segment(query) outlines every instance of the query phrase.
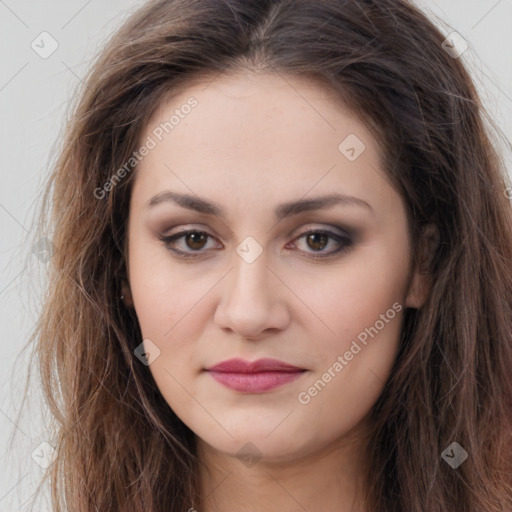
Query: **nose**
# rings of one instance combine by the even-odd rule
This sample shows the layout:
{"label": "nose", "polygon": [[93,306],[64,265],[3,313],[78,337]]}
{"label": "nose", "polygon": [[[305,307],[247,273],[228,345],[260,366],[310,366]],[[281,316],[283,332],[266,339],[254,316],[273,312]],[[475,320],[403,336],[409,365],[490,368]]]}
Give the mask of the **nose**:
{"label": "nose", "polygon": [[267,331],[284,330],[290,322],[290,315],[286,300],[287,289],[276,276],[274,271],[268,267],[265,252],[252,263],[248,263],[236,255],[234,267],[225,278],[221,290],[221,298],[215,312],[214,320],[217,325],[224,330],[231,331],[241,337],[253,339],[260,337]]}

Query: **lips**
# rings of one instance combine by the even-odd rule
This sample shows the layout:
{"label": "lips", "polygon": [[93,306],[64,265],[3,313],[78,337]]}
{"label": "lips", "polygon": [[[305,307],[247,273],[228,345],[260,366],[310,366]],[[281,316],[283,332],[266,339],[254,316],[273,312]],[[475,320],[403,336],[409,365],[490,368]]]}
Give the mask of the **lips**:
{"label": "lips", "polygon": [[208,371],[212,371],[226,373],[246,373],[273,372],[293,372],[302,371],[303,369],[297,367],[276,359],[264,358],[252,362],[241,359],[235,358],[220,363],[209,368]]}
{"label": "lips", "polygon": [[236,358],[224,361],[207,369],[210,375],[218,382],[231,389],[242,392],[257,393],[267,391],[279,387],[300,377],[306,370],[289,364],[276,359],[264,358],[251,362]]}

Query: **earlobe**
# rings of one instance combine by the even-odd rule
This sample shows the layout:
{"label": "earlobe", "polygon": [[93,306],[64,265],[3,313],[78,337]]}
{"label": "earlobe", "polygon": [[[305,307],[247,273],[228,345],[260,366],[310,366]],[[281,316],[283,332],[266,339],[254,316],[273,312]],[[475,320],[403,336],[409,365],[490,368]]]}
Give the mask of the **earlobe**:
{"label": "earlobe", "polygon": [[420,309],[425,302],[432,288],[432,271],[431,266],[440,243],[440,234],[436,224],[429,224],[424,227],[418,243],[418,258],[410,284],[407,297],[405,303],[405,307],[416,309]]}
{"label": "earlobe", "polygon": [[133,307],[133,300],[130,287],[128,283],[125,279],[122,280],[121,289],[121,299],[123,302],[125,306],[130,308]]}

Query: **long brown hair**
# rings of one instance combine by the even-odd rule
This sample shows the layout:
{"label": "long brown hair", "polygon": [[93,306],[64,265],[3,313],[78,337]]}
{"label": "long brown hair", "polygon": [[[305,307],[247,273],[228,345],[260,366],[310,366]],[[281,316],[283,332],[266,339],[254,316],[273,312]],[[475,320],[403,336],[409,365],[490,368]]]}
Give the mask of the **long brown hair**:
{"label": "long brown hair", "polygon": [[[424,225],[437,224],[441,239],[430,269],[433,284],[428,300],[420,310],[406,309],[398,357],[380,398],[371,410],[372,430],[365,461],[367,511],[380,512],[499,512],[512,509],[512,216],[506,193],[504,166],[494,145],[475,86],[460,60],[442,48],[445,37],[419,9],[406,0],[152,0],[132,15],[107,45],[88,76],[69,124],[60,156],[48,185],[40,222],[53,228],[54,254],[49,263],[48,294],[33,337],[45,395],[54,418],[54,443],[58,456],[48,471],[55,511],[184,511],[202,506],[194,436],[163,399],[147,368],[133,354],[142,339],[136,315],[120,301],[121,284],[126,277],[125,236],[130,192],[137,167],[127,169],[109,190],[104,189],[140,145],[141,132],[164,97],[198,80],[214,80],[216,75],[241,68],[310,78],[330,89],[369,126],[381,145],[385,172],[406,203],[415,259]],[[440,456],[455,441],[468,453],[468,459],[455,469]]]}

